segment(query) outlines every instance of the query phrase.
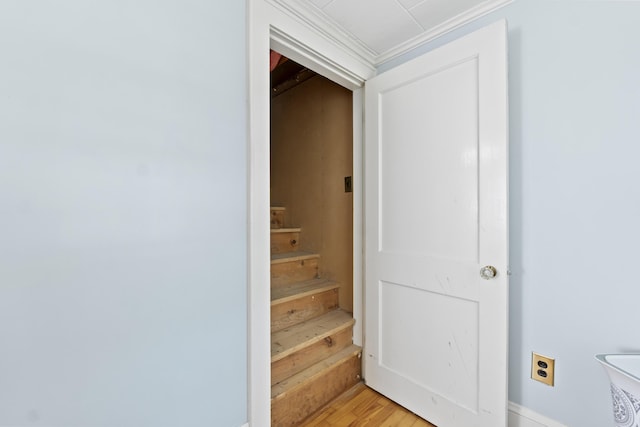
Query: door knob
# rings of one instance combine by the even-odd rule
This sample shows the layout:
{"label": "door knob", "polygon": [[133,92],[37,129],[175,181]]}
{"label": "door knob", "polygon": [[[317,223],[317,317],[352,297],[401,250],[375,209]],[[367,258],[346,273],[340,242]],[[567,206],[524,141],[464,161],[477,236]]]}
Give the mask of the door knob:
{"label": "door knob", "polygon": [[497,271],[495,267],[491,266],[484,266],[480,271],[480,275],[483,279],[488,280],[495,277],[497,275]]}

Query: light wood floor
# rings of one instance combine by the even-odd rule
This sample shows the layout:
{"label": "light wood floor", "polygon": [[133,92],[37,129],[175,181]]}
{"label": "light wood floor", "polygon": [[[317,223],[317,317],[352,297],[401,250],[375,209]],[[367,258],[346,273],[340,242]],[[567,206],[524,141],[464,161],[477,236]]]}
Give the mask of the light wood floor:
{"label": "light wood floor", "polygon": [[390,400],[360,383],[329,404],[301,425],[305,427],[329,427],[333,426],[340,427],[358,427],[362,426],[377,427],[436,427]]}

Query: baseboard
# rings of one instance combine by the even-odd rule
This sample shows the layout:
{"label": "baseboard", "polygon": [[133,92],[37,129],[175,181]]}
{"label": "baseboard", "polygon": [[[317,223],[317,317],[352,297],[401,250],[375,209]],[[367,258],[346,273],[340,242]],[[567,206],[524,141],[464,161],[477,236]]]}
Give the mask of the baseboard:
{"label": "baseboard", "polygon": [[508,406],[508,427],[568,427],[560,423],[537,413],[529,409],[515,403],[509,401]]}
{"label": "baseboard", "polygon": [[242,426],[240,427],[249,427],[249,423],[247,423]]}

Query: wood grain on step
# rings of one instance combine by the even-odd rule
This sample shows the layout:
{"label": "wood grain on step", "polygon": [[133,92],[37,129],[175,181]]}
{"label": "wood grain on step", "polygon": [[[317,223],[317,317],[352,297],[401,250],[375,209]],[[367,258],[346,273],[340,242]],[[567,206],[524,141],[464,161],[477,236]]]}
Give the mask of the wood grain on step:
{"label": "wood grain on step", "polygon": [[359,347],[353,345],[276,385],[271,388],[272,398],[271,402],[272,426],[277,427],[300,425],[303,420],[330,401],[357,383],[360,378],[360,359],[361,351]]}
{"label": "wood grain on step", "polygon": [[299,246],[300,237],[299,237],[301,229],[297,228],[280,228],[280,229],[271,229],[271,254],[277,253],[296,252]]}
{"label": "wood grain on step", "polygon": [[271,215],[270,213],[271,222],[270,220],[271,225],[271,229],[278,229],[284,227],[284,218],[285,208],[281,207],[271,207]]}
{"label": "wood grain on step", "polygon": [[344,329],[350,328],[355,322],[351,315],[341,310],[336,310],[324,315],[275,333],[271,333],[271,360],[274,361],[282,358],[296,351],[317,341],[320,341]]}
{"label": "wood grain on step", "polygon": [[272,254],[271,259],[271,288],[289,285],[298,282],[310,280],[318,277],[319,255],[302,252],[291,252],[293,253]]}
{"label": "wood grain on step", "polygon": [[275,305],[304,296],[308,296],[317,293],[332,289],[337,289],[340,285],[333,281],[319,278],[307,281],[294,283],[288,286],[284,286],[272,289],[271,292],[271,305]]}
{"label": "wood grain on step", "polygon": [[325,358],[329,357],[352,344],[352,322],[347,326],[326,335],[322,338],[318,340],[311,340],[303,346],[301,346],[289,354],[279,358],[271,363],[272,386],[319,362]]}
{"label": "wood grain on step", "polygon": [[306,321],[334,310],[339,307],[338,300],[338,293],[337,289],[330,289],[325,291],[287,301],[284,303],[271,306],[271,332],[275,332]]}

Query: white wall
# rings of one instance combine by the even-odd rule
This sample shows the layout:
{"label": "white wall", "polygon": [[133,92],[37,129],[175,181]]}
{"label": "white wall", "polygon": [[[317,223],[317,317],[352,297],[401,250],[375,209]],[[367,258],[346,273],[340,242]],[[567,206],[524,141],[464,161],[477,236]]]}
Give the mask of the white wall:
{"label": "white wall", "polygon": [[247,421],[246,132],[246,31],[244,2],[194,0],[90,1],[3,0],[0,4],[0,426],[124,427],[129,426],[240,426]]}
{"label": "white wall", "polygon": [[[640,79],[640,2],[620,1],[516,0],[513,4],[381,67],[383,71],[450,40],[501,18],[507,18],[510,28],[510,71],[511,265],[510,400],[572,427],[604,426],[613,424],[608,383],[604,372],[592,357],[599,352],[640,351],[640,283],[638,276],[640,249]],[[553,389],[530,379],[530,351],[535,351],[557,358],[556,385]]]}

